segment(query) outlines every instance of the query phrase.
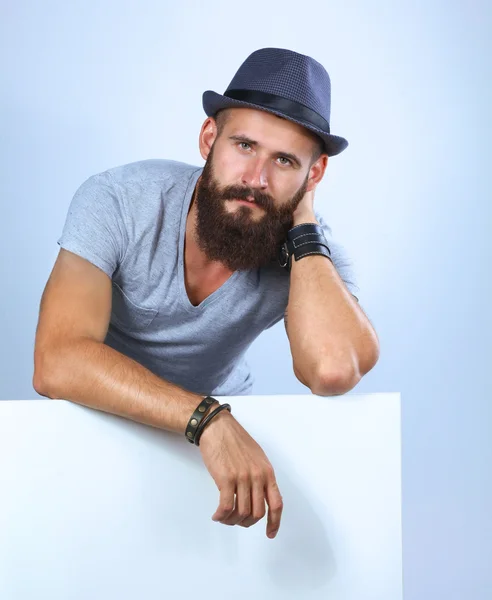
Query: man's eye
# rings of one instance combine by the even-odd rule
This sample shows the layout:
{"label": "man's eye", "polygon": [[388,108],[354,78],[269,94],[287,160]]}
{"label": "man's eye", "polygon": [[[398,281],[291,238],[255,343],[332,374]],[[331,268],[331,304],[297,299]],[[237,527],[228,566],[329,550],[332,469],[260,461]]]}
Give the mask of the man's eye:
{"label": "man's eye", "polygon": [[[240,146],[247,146],[249,149],[250,145],[248,143],[244,142],[239,142]],[[245,149],[247,148],[242,148]]]}
{"label": "man's eye", "polygon": [[284,157],[279,157],[280,160],[284,160],[287,162],[281,164],[285,165],[292,164],[290,160]]}

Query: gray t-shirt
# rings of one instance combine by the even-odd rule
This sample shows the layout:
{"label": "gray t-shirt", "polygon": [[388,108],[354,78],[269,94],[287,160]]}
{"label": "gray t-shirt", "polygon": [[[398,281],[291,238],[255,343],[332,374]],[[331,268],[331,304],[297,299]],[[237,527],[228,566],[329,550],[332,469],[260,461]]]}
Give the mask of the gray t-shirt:
{"label": "gray t-shirt", "polygon": [[[276,263],[257,269],[236,272],[218,289],[196,307],[189,301],[184,282],[183,254],[186,219],[195,186],[203,168],[172,160],[150,159],[119,166],[89,177],[77,190],[71,202],[62,234],[57,243],[62,247],[86,259],[106,273],[112,280],[112,312],[105,344],[134,359],[157,375],[195,393],[218,396],[251,394],[254,381],[244,354],[260,333],[282,319],[288,302],[289,274]],[[333,240],[330,229],[316,211],[317,217],[325,232],[336,268],[351,293],[358,295],[351,267],[342,246]]]}

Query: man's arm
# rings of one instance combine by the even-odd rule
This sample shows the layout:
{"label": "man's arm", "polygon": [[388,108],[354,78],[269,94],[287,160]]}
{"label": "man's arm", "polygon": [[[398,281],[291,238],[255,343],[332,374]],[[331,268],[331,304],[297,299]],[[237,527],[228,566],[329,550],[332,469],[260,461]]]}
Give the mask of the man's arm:
{"label": "man's arm", "polygon": [[[375,331],[353,295],[348,291],[334,265],[325,256],[311,255],[296,261],[293,257],[290,278],[290,287],[288,304],[284,319],[291,350],[296,377],[315,394],[324,396],[344,394],[354,387],[366,373],[373,368],[379,357],[379,342]],[[309,222],[318,223],[314,214],[299,215],[294,225]]]}
{"label": "man's arm", "polygon": [[[104,344],[110,318],[112,289],[111,280],[105,273],[84,259],[62,248],[42,296],[35,344],[33,385],[36,391],[46,397],[71,400],[83,405],[114,414],[156,427],[184,434],[189,418],[204,396],[187,391],[158,377],[137,362]],[[215,418],[221,418],[222,413]]]}
{"label": "man's arm", "polygon": [[[90,262],[62,248],[60,252],[42,297],[35,344],[33,385],[37,392],[53,399],[62,398],[96,409],[121,416],[138,422],[184,435],[188,421],[203,397],[162,379],[135,361],[104,344],[111,312],[112,286],[109,276]],[[199,447],[204,463],[220,491],[219,505],[213,518],[223,524],[249,527],[262,519],[266,512],[265,501],[268,505],[267,532],[273,538],[280,525],[283,504],[273,468],[262,449],[230,412],[223,410],[204,428]]]}

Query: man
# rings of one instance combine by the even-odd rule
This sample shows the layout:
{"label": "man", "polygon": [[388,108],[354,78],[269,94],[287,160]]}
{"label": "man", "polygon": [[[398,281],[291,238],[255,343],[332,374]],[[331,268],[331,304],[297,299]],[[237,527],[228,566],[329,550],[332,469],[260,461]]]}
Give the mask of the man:
{"label": "man", "polygon": [[274,537],[279,527],[283,505],[272,467],[261,448],[227,410],[209,395],[234,395],[251,393],[252,379],[243,355],[256,337],[284,317],[296,375],[315,395],[345,394],[376,364],[379,352],[377,336],[358,303],[342,248],[331,237],[331,230],[313,208],[314,190],[325,174],[328,158],[343,151],[348,141],[330,133],[330,82],[328,74],[314,59],[288,50],[268,48],[254,52],[241,66],[224,95],[208,91],[202,98],[207,117],[198,136],[201,154],[206,161],[204,169],[168,160],[146,160],[110,169],[85,180],[73,198],[61,238],[59,254],[42,297],[35,347],[34,388],[49,398],[62,398],[186,436],[200,447],[204,462],[220,490],[220,504],[213,518],[225,524],[249,527],[264,516],[268,502],[267,535]]}

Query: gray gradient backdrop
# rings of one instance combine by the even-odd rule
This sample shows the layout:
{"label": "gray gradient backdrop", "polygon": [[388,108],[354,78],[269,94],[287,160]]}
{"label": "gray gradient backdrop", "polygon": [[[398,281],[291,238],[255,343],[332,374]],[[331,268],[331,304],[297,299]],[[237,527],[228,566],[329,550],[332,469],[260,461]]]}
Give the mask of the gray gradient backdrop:
{"label": "gray gradient backdrop", "polygon": [[[490,169],[492,30],[490,2],[418,1],[406,4],[386,0],[329,2],[237,2],[72,1],[3,0],[0,4],[1,81],[0,276],[1,295],[0,400],[37,398],[32,388],[33,342],[40,297],[58,251],[57,242],[73,192],[87,176],[125,162],[160,157],[203,165],[196,138],[204,118],[200,95],[208,88],[223,93],[239,64],[255,49],[266,46],[286,47],[312,56],[324,64],[333,79],[332,131],[349,139],[349,149],[329,161],[326,177],[317,190],[316,204],[352,257],[359,281],[361,303],[381,338],[381,360],[352,393],[401,391],[403,418],[403,498],[404,584],[406,600],[490,600],[492,596],[492,440],[490,276],[491,248]],[[304,393],[308,391],[295,378],[282,322],[256,340],[248,355],[256,378],[255,394]]]}

